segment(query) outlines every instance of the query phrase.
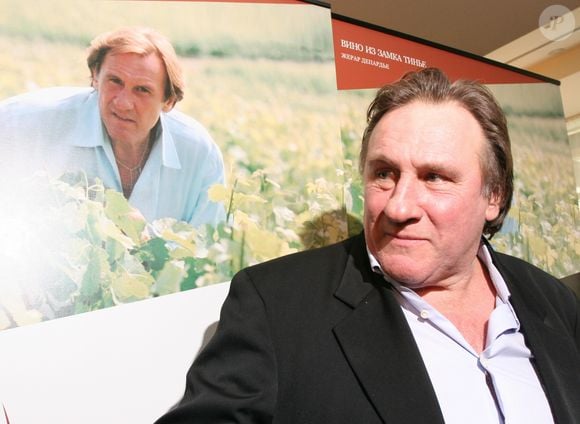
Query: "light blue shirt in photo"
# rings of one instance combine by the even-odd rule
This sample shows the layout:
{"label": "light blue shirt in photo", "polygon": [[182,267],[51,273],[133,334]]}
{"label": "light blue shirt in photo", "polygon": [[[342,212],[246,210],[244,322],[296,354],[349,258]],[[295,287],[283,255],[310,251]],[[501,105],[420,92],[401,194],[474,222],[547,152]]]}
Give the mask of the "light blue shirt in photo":
{"label": "light blue shirt in photo", "polygon": [[[110,141],[101,119],[98,104],[98,92],[91,88],[59,87],[40,90],[7,99],[0,103],[0,164],[3,168],[3,175],[26,175],[36,171],[45,171],[50,175],[57,177],[66,172],[84,171],[91,182],[98,177],[106,187],[122,192],[121,181]],[[156,137],[148,159],[130,196],[129,203],[140,211],[148,221],[169,217],[188,222],[195,226],[206,224],[214,225],[223,220],[225,215],[223,205],[208,200],[208,189],[215,184],[224,184],[224,168],[221,152],[205,128],[195,120],[174,109],[168,113],[161,113]]]}

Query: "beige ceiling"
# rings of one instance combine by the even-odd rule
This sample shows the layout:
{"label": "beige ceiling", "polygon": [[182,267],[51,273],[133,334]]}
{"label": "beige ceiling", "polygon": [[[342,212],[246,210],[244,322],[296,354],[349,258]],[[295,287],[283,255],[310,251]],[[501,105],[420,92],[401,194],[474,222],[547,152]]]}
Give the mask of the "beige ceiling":
{"label": "beige ceiling", "polygon": [[[561,88],[565,114],[570,127],[580,127],[580,0],[489,0],[483,1],[465,0],[329,0],[333,12],[417,37],[532,71],[561,81]],[[545,9],[555,4],[561,5],[572,11],[576,29],[566,40],[552,41],[545,37],[539,28],[540,16]]]}

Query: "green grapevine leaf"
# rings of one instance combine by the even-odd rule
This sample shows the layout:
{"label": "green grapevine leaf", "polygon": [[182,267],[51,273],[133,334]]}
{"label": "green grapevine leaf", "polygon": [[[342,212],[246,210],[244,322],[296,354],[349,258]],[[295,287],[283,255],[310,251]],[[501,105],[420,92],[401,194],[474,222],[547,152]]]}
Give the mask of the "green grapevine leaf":
{"label": "green grapevine leaf", "polygon": [[146,221],[142,215],[134,208],[130,206],[127,200],[122,194],[114,190],[108,189],[105,193],[105,210],[106,216],[110,218],[119,228],[124,234],[131,238],[134,243],[139,243],[140,241],[141,235],[146,225]]}
{"label": "green grapevine leaf", "polygon": [[183,261],[172,261],[166,263],[162,270],[158,274],[155,285],[156,287],[156,293],[159,295],[163,295],[178,292],[180,289],[180,283],[187,275]]}

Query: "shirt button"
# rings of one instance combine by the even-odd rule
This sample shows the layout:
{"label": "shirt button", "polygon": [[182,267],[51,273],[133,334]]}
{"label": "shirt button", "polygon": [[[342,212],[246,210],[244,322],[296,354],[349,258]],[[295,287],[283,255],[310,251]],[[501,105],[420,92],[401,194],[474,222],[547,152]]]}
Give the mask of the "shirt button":
{"label": "shirt button", "polygon": [[428,319],[429,317],[429,312],[426,310],[421,310],[420,313],[420,317],[423,319]]}

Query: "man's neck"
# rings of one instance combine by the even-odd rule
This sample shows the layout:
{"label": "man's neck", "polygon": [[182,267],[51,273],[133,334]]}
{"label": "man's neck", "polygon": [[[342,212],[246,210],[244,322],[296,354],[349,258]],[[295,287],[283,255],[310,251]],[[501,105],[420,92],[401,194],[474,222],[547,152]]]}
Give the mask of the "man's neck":
{"label": "man's neck", "polygon": [[112,142],[112,146],[119,173],[122,188],[124,196],[128,199],[132,192],[135,185],[141,174],[149,155],[154,141],[152,137],[153,131],[148,138],[138,143],[122,143]]}
{"label": "man's neck", "polygon": [[150,145],[150,136],[137,142],[130,143],[121,141],[116,141],[112,140],[112,146],[115,157],[118,161],[120,161],[128,167],[132,168],[143,162],[144,157],[149,149]]}
{"label": "man's neck", "polygon": [[472,272],[468,278],[443,287],[419,289],[415,292],[452,322],[472,347],[479,353],[484,350],[487,331],[487,324],[492,311],[495,307],[496,295],[496,289],[485,266],[479,258],[475,258]]}

